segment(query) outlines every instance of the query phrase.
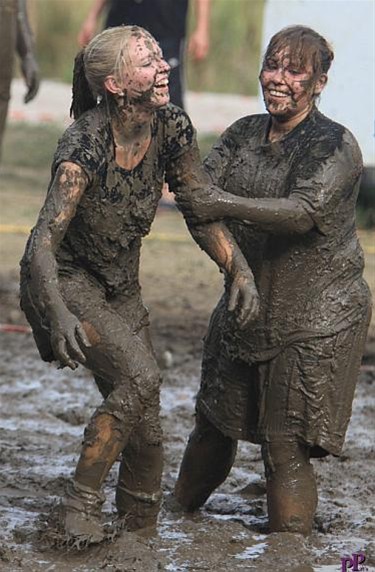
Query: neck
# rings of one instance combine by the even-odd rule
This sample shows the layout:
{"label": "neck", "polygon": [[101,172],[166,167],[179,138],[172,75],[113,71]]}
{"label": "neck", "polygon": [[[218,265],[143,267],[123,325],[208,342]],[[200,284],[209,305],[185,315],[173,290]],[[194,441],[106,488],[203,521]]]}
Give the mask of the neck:
{"label": "neck", "polygon": [[300,123],[307,117],[312,109],[313,105],[312,105],[307,108],[298,114],[289,119],[278,117],[273,115],[271,119],[271,126],[268,139],[272,142],[277,141],[290,132]]}
{"label": "neck", "polygon": [[115,146],[115,158],[117,163],[121,166],[127,169],[133,169],[143,158],[149,146],[151,139],[151,125],[153,117],[153,112],[143,109],[139,110],[136,106],[128,105],[119,106],[118,113],[112,118],[112,128]]}
{"label": "neck", "polygon": [[135,105],[126,103],[125,105],[118,104],[118,112],[112,120],[112,126],[116,139],[121,141],[123,143],[129,143],[147,138],[150,133],[150,129],[153,118],[153,111],[142,108],[141,110]]}

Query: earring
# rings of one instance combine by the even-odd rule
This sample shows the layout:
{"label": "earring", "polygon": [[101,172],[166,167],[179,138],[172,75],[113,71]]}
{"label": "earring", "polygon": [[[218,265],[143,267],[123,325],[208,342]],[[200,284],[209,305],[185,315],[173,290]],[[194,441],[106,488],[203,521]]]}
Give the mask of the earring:
{"label": "earring", "polygon": [[120,92],[119,91],[118,96],[123,97],[125,95],[124,92]]}

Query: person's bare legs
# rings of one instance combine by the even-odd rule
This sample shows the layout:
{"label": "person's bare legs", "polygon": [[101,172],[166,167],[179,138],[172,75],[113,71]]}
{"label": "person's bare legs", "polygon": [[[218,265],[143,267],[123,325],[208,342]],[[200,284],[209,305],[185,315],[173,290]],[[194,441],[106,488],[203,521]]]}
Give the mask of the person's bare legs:
{"label": "person's bare legs", "polygon": [[234,462],[237,448],[237,441],[225,436],[202,414],[198,414],[196,420],[196,426],[191,434],[184,454],[174,492],[175,497],[179,504],[187,511],[193,511],[202,506],[215,489],[224,482],[230,471]]}
{"label": "person's bare legs", "polygon": [[287,531],[307,535],[311,533],[313,521],[317,505],[317,491],[315,478],[312,466],[309,459],[309,447],[296,443],[267,443],[262,446],[262,454],[265,465],[267,484],[267,500],[270,531],[275,532]]}

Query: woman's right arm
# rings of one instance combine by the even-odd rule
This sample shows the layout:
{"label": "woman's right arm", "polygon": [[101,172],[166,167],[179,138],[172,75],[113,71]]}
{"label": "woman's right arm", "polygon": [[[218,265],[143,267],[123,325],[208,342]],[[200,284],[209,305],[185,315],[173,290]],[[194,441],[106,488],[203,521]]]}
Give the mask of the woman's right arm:
{"label": "woman's right arm", "polygon": [[57,250],[75,213],[80,200],[88,182],[87,176],[81,167],[74,163],[68,162],[62,162],[58,167],[36,225],[30,247],[30,271],[33,291],[37,287],[36,293],[43,307],[51,332],[51,343],[55,357],[63,367],[67,365],[73,369],[78,366],[77,362],[84,362],[85,358],[79,343],[90,346],[87,337],[79,321],[67,308],[59,290],[56,257]]}

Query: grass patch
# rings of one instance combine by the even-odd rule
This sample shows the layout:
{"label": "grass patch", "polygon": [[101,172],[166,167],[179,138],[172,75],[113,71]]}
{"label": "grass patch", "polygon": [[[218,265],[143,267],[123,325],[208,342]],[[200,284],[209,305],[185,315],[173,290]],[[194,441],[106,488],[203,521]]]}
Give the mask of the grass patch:
{"label": "grass patch", "polygon": [[12,167],[38,169],[49,169],[56,146],[57,142],[63,131],[62,125],[48,124],[33,124],[19,122],[21,123],[8,124],[3,144],[3,148],[2,165],[6,168]]}

